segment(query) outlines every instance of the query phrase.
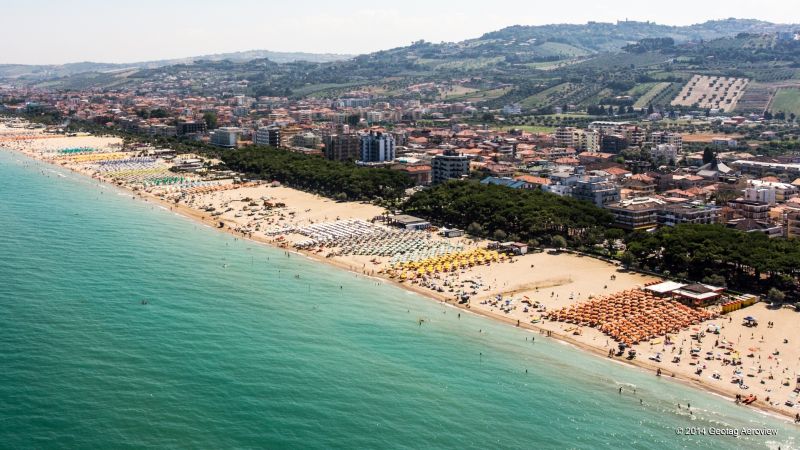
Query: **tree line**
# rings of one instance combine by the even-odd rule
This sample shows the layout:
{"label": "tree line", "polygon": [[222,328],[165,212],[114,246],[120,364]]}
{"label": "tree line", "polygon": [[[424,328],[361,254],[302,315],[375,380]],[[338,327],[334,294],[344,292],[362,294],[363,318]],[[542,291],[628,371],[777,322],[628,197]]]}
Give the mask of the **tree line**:
{"label": "tree line", "polygon": [[[425,218],[441,225],[465,229],[470,234],[502,241],[521,241],[536,246],[570,247],[619,259],[627,266],[659,273],[676,278],[725,286],[743,291],[784,293],[787,300],[800,300],[800,240],[771,239],[761,233],[746,233],[720,225],[702,225],[688,224],[662,228],[654,232],[636,232],[627,234],[614,226],[610,213],[589,203],[536,190],[513,189],[503,186],[483,185],[475,181],[452,181],[414,194],[403,203],[404,212]],[[617,251],[624,241],[627,249],[623,254]]]}
{"label": "tree line", "polygon": [[221,158],[230,169],[259,177],[266,180],[275,180],[292,187],[313,192],[339,200],[396,200],[401,198],[407,189],[413,185],[411,179],[404,173],[387,169],[360,167],[352,163],[332,161],[317,156],[262,146],[251,146],[236,150],[223,151]]}
{"label": "tree line", "polygon": [[721,284],[737,289],[760,292],[776,289],[797,297],[800,268],[800,240],[771,239],[763,233],[746,233],[720,225],[683,224],[673,227],[664,227],[653,233],[637,232],[627,236],[627,251],[622,258],[623,262],[645,269],[685,279]]}
{"label": "tree line", "polygon": [[612,219],[609,213],[589,203],[536,190],[518,190],[496,185],[483,185],[474,181],[451,181],[416,193],[405,201],[402,208],[410,214],[414,214],[443,225],[465,229],[471,234],[502,240],[524,241],[536,245],[555,242],[566,245],[566,241],[577,246],[602,239],[602,231],[611,225]]}

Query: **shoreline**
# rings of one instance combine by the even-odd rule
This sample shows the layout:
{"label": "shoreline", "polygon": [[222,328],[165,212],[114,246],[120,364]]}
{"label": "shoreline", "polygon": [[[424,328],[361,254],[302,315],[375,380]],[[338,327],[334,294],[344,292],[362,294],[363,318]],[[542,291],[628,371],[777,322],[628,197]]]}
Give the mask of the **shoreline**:
{"label": "shoreline", "polygon": [[[236,223],[222,218],[210,217],[204,212],[185,205],[171,203],[152,193],[140,190],[134,190],[122,184],[65,165],[57,164],[40,157],[34,153],[14,148],[7,144],[0,147],[48,165],[61,168],[98,182],[103,185],[109,185],[138,199],[155,204],[175,214],[238,238],[288,252],[350,272],[358,276],[368,277],[381,282],[387,282],[397,287],[449,306],[518,328],[548,337],[599,357],[607,359],[649,372],[654,376],[657,370],[661,369],[663,377],[726,399],[734,401],[730,391],[709,383],[698,377],[693,377],[662,368],[646,359],[630,359],[619,357],[609,357],[606,350],[574,338],[568,333],[525,322],[482,308],[472,308],[467,305],[452,301],[448,296],[417,285],[402,283],[388,277],[370,273],[366,270],[360,271],[343,261],[324,257],[316,253],[279,244],[274,240],[246,234],[233,229]],[[793,421],[795,417],[789,412],[766,403],[760,400],[750,405],[754,411],[778,419]],[[222,221],[226,224],[222,229],[218,226]]]}

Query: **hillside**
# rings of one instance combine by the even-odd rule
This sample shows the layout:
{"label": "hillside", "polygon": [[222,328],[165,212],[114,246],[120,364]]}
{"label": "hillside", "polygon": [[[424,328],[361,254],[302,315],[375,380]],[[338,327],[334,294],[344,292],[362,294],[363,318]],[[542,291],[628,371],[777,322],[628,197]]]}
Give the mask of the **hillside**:
{"label": "hillside", "polygon": [[[126,89],[155,81],[161,88],[182,90],[189,94],[210,95],[232,92],[257,96],[334,97],[353,90],[367,91],[377,98],[411,98],[430,101],[467,101],[494,108],[518,102],[526,113],[546,114],[559,107],[583,111],[601,105],[617,109],[678,106],[704,108],[717,103],[675,99],[680,94],[687,95],[687,83],[695,77],[730,77],[744,80],[745,87],[728,103],[729,109],[763,112],[778,89],[800,83],[800,42],[794,38],[798,25],[780,25],[752,20],[730,19],[680,27],[660,25],[649,22],[590,23],[579,25],[513,26],[458,43],[415,42],[411,45],[335,61],[309,62],[297,54],[266,55],[257,51],[140,64],[140,67],[101,65],[93,69],[89,64],[61,66],[66,76],[39,67],[33,76],[16,78],[50,89]],[[16,76],[25,69],[15,66],[5,68]],[[314,55],[334,59],[338,55]]]}
{"label": "hillside", "polygon": [[0,79],[27,79],[39,81],[54,78],[83,74],[89,72],[105,73],[110,72],[119,72],[131,69],[148,69],[181,64],[191,64],[197,61],[220,61],[227,60],[235,62],[245,62],[257,59],[267,59],[279,63],[287,63],[301,61],[320,63],[344,60],[354,57],[352,55],[303,53],[299,52],[277,52],[265,50],[251,50],[238,52],[213,54],[183,58],[138,62],[127,64],[84,62],[53,65],[0,64]]}

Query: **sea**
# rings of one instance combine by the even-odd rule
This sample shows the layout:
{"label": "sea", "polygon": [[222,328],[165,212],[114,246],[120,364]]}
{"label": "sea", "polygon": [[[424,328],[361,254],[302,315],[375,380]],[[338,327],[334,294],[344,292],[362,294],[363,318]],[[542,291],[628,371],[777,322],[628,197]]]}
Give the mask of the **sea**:
{"label": "sea", "polygon": [[0,150],[0,448],[115,448],[299,448],[318,449],[405,448],[549,448],[610,449],[797,448],[800,429],[796,425],[648,372],[599,357],[543,336],[460,311],[390,285],[213,230],[117,188],[7,150]]}

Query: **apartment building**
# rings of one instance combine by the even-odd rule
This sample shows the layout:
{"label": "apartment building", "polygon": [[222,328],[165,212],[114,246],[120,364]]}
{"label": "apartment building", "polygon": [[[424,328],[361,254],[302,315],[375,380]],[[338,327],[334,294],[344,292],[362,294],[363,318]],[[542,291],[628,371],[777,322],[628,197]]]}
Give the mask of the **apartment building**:
{"label": "apartment building", "polygon": [[737,200],[728,201],[728,206],[739,216],[746,219],[750,219],[758,221],[764,221],[768,220],[770,205],[767,203],[749,200]]}
{"label": "apartment building", "polygon": [[326,158],[330,160],[341,161],[354,161],[359,158],[361,149],[361,137],[357,134],[351,134],[333,134],[324,136],[323,141],[325,148],[324,153]]}
{"label": "apartment building", "polygon": [[205,133],[207,129],[207,124],[203,121],[179,121],[176,126],[177,135],[182,136],[193,134]]}
{"label": "apartment building", "polygon": [[771,187],[751,187],[744,190],[744,200],[752,202],[765,203],[769,205],[775,205],[777,196],[776,195],[776,190]]}
{"label": "apartment building", "polygon": [[738,160],[731,163],[732,166],[737,169],[743,174],[748,174],[760,177],[768,173],[780,174],[784,174],[796,177],[800,176],[800,163],[786,163],[768,162],[744,160]]}
{"label": "apartment building", "polygon": [[653,146],[666,145],[674,146],[677,153],[681,153],[683,149],[683,139],[681,134],[669,132],[658,131],[650,134],[648,141],[649,144]]}
{"label": "apartment building", "polygon": [[361,136],[361,150],[360,161],[366,163],[375,163],[388,162],[395,159],[395,142],[394,138],[391,134],[372,131],[370,133]]}
{"label": "apartment building", "polygon": [[800,238],[800,209],[795,209],[793,208],[786,212],[785,225],[785,233],[786,237],[792,239],[796,238]]}
{"label": "apartment building", "polygon": [[578,178],[573,187],[571,193],[572,197],[577,199],[591,202],[600,207],[616,202],[620,201],[620,189],[616,184],[610,181],[607,176],[589,175],[585,175]]}
{"label": "apartment building", "polygon": [[468,157],[460,154],[452,150],[445,150],[443,154],[434,156],[431,162],[432,176],[432,182],[435,184],[441,183],[450,179],[458,179],[469,174],[470,163]]}
{"label": "apartment building", "polygon": [[212,145],[228,148],[235,148],[237,145],[238,139],[242,132],[241,128],[235,127],[224,127],[214,130],[211,140]]}
{"label": "apartment building", "polygon": [[582,151],[597,152],[601,149],[601,139],[602,133],[598,130],[589,129],[585,130],[572,127],[559,127],[554,134],[554,144],[556,147],[571,148]]}
{"label": "apartment building", "polygon": [[658,212],[665,205],[664,201],[648,197],[639,197],[610,204],[606,207],[614,218],[614,222],[615,226],[628,230],[644,230],[656,227],[658,224]]}
{"label": "apartment building", "polygon": [[649,152],[651,157],[655,161],[663,160],[668,163],[671,162],[677,162],[678,158],[679,151],[677,147],[672,144],[657,144],[650,148]]}
{"label": "apartment building", "polygon": [[313,149],[317,149],[322,143],[321,138],[315,134],[311,132],[306,132],[295,135],[292,139],[293,146],[306,148]]}
{"label": "apartment building", "polygon": [[658,224],[662,226],[675,226],[681,224],[715,224],[720,222],[720,218],[721,208],[713,205],[708,205],[697,203],[679,203],[677,204],[667,204],[661,207],[658,211]]}
{"label": "apartment building", "polygon": [[256,132],[254,139],[254,144],[259,145],[277,147],[281,147],[281,132],[280,128],[276,127],[260,127]]}

